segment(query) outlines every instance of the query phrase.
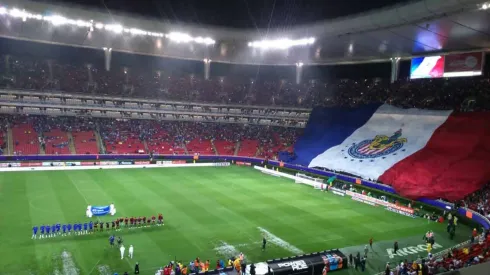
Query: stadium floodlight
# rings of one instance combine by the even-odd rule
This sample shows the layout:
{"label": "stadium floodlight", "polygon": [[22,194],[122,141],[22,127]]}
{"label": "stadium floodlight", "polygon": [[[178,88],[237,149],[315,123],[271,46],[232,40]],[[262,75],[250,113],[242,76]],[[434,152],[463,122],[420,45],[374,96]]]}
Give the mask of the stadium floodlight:
{"label": "stadium floodlight", "polygon": [[193,42],[198,44],[209,45],[215,44],[215,40],[209,37],[201,37],[203,36],[193,37],[188,34],[177,32],[172,32],[168,34],[157,32],[153,32],[136,28],[126,28],[119,24],[106,24],[99,22],[94,22],[93,20],[73,19],[68,18],[61,15],[52,15],[44,16],[41,14],[35,14],[16,8],[9,9],[6,7],[0,7],[0,15],[4,14],[16,18],[21,18],[24,22],[28,19],[32,19],[43,20],[56,26],[63,25],[70,25],[90,28],[91,33],[95,29],[101,30],[103,29],[119,34],[124,32],[125,33],[133,35],[145,35],[159,38],[166,37],[175,42],[180,43],[188,43]]}
{"label": "stadium floodlight", "polygon": [[484,10],[488,9],[490,5],[489,5],[485,3],[485,4],[482,5],[482,9]]}
{"label": "stadium floodlight", "polygon": [[11,16],[15,18],[25,18],[27,17],[27,13],[24,11],[20,10],[16,8],[12,8],[14,9],[11,9],[9,13],[10,15]]}
{"label": "stadium floodlight", "polygon": [[53,25],[57,26],[59,25],[63,25],[68,23],[68,19],[62,16],[56,15],[52,16],[46,17],[45,18],[46,21],[50,21]]}
{"label": "stadium floodlight", "polygon": [[130,33],[134,35],[146,35],[149,33],[140,29],[132,28],[130,30],[129,28],[129,33]]}
{"label": "stadium floodlight", "polygon": [[187,43],[192,41],[194,39],[189,35],[184,33],[176,32],[172,32],[166,35],[166,37],[172,41],[176,42],[177,43]]}
{"label": "stadium floodlight", "polygon": [[124,29],[123,26],[122,26],[118,24],[112,24],[110,25],[105,25],[105,30],[111,31],[115,33],[122,33],[123,29]]}
{"label": "stadium floodlight", "polygon": [[248,43],[248,46],[253,48],[268,49],[287,49],[292,47],[301,46],[308,46],[314,44],[315,40],[315,38],[311,37],[309,38],[305,38],[293,40],[288,38],[272,40],[267,40],[253,41]]}
{"label": "stadium floodlight", "polygon": [[212,39],[208,37],[206,37],[204,38],[199,36],[194,39],[195,42],[199,44],[210,45],[215,44],[215,41]]}
{"label": "stadium floodlight", "polygon": [[203,37],[199,36],[194,38],[188,34],[179,32],[172,32],[170,33],[165,35],[165,37],[174,42],[179,43],[187,43],[194,42],[199,44],[210,45],[214,44],[215,42],[214,40],[208,37]]}

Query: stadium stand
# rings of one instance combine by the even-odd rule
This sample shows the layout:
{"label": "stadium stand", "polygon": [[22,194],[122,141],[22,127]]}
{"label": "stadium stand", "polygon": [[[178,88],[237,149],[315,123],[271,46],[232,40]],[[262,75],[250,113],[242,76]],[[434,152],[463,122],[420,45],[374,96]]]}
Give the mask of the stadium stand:
{"label": "stadium stand", "polygon": [[53,130],[47,132],[43,132],[43,138],[46,145],[45,149],[45,153],[48,154],[71,154],[71,153],[69,149],[69,142],[67,134],[67,132],[63,131],[60,129],[51,129]]}
{"label": "stadium stand", "polygon": [[488,237],[488,232],[486,232],[477,237],[475,242],[461,248],[455,249],[439,257],[430,257],[429,259],[418,262],[409,262],[405,260],[395,266],[395,274],[418,274],[428,272],[425,274],[441,274],[450,271],[452,271],[467,267],[481,263],[486,262],[490,259],[490,254],[489,250],[490,244],[490,237]]}
{"label": "stadium stand", "polygon": [[13,120],[12,130],[14,142],[14,155],[36,155],[40,153],[39,140],[38,134],[32,125],[32,121],[26,118],[18,117]]}
{"label": "stadium stand", "polygon": [[149,152],[156,154],[185,154],[185,150],[182,141],[178,138],[179,128],[179,123],[172,123],[162,122],[160,123],[153,121],[149,125],[147,139],[147,145]]}
{"label": "stadium stand", "polygon": [[[305,166],[327,149],[338,145],[342,136],[349,136],[368,121],[371,116],[383,103],[402,108],[417,108],[425,110],[454,110],[448,122],[461,123],[444,132],[436,131],[433,136],[450,135],[453,142],[441,150],[441,143],[428,141],[427,147],[432,154],[423,156],[419,152],[407,159],[408,166],[399,163],[390,170],[375,177],[364,177],[393,185],[403,195],[413,198],[422,195],[432,197],[444,192],[447,199],[453,201],[479,189],[489,176],[485,167],[485,149],[466,153],[473,147],[487,148],[484,141],[488,135],[486,124],[488,113],[478,113],[488,109],[490,100],[485,92],[490,86],[488,79],[484,77],[442,79],[400,80],[392,84],[382,79],[346,80],[306,80],[301,84],[295,84],[288,80],[266,79],[249,80],[235,77],[213,78],[206,80],[198,76],[177,71],[170,74],[155,70],[129,66],[124,68],[117,67],[107,71],[96,66],[90,67],[90,73],[84,65],[68,64],[50,60],[53,73],[52,80],[48,81],[46,71],[48,62],[40,58],[15,56],[8,59],[10,70],[2,72],[13,77],[4,77],[1,86],[23,89],[49,90],[61,90],[71,93],[90,93],[204,102],[246,104],[281,105],[307,107],[315,105],[324,106],[314,108],[302,138],[292,129],[249,125],[208,123],[186,122],[175,123],[171,122],[115,121],[100,123],[100,133],[107,153],[114,153],[201,154],[236,154],[240,156],[254,156],[273,159],[278,158]],[[15,152],[24,154],[38,153],[38,142],[33,138],[38,134],[29,128],[14,130]],[[65,133],[52,130],[34,130],[47,136],[46,153],[67,153],[68,148],[57,148],[56,144],[66,144]],[[427,167],[427,159],[442,160],[438,174],[437,186],[432,177],[414,179],[411,167]],[[95,140],[91,138],[91,130],[87,133],[73,133],[75,150],[84,153],[98,151]],[[472,171],[462,184],[447,185],[455,176],[443,171],[458,171],[464,164]],[[452,152],[459,160],[444,157],[440,152]],[[264,115],[281,115],[276,111],[265,109]],[[24,139],[19,135],[24,132],[31,132],[31,138]],[[457,189],[448,192],[448,186],[461,186]],[[337,172],[351,174],[351,172],[333,168]],[[465,128],[465,138],[458,132]],[[390,129],[390,134],[399,129]],[[100,101],[92,103],[100,106]],[[438,189],[436,193],[426,193]],[[62,131],[71,131],[57,127]],[[481,129],[478,133],[473,129]]]}
{"label": "stadium stand", "polygon": [[106,120],[100,123],[101,135],[106,149],[106,153],[113,154],[124,154],[145,153],[146,151],[142,140],[146,133],[142,129],[143,126],[134,121],[128,120]]}
{"label": "stadium stand", "polygon": [[382,102],[401,107],[436,109],[463,109],[467,111],[476,111],[488,109],[490,99],[483,92],[490,86],[489,79],[482,77],[444,79],[400,80],[392,84],[383,79],[339,80],[306,79],[300,84],[294,84],[291,80],[259,79],[252,82],[248,79],[242,79],[232,76],[218,77],[205,80],[198,76],[176,71],[173,75],[162,73],[160,70],[134,67],[114,68],[109,71],[91,65],[90,76],[85,65],[70,64],[49,60],[53,72],[52,81],[48,75],[48,61],[41,58],[22,56],[10,56],[8,65],[9,71],[2,67],[0,71],[4,77],[0,83],[1,87],[35,90],[60,90],[72,93],[93,93],[108,95],[123,95],[135,97],[157,98],[170,100],[265,105],[279,105],[301,107],[309,107],[317,105],[332,106],[356,106]]}
{"label": "stadium stand", "polygon": [[490,184],[487,183],[484,187],[477,191],[469,195],[463,200],[461,201],[461,205],[462,205],[479,213],[485,216],[490,219]]}

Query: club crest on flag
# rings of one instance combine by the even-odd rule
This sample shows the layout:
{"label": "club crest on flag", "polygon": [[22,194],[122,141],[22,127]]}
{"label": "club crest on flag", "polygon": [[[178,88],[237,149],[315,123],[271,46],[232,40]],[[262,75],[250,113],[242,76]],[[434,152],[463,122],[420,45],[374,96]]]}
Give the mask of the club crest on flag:
{"label": "club crest on flag", "polygon": [[354,144],[347,150],[349,155],[354,158],[361,159],[371,159],[381,157],[392,154],[401,149],[407,141],[407,139],[402,137],[402,130],[400,129],[390,136],[382,135],[378,135],[373,139],[368,139]]}

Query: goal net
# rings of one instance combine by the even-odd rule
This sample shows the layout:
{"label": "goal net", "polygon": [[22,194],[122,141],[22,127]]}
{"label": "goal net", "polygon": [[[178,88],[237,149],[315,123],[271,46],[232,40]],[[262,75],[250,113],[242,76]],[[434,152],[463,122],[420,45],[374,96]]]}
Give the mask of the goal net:
{"label": "goal net", "polygon": [[320,178],[317,178],[313,177],[300,173],[296,173],[296,177],[295,182],[298,183],[312,185],[316,189],[320,189],[324,188],[324,180]]}

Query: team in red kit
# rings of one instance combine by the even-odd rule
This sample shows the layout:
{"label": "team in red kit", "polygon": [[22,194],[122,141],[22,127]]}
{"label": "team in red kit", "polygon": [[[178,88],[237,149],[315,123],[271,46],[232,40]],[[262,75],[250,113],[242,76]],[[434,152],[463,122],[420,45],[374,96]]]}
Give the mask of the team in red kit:
{"label": "team in red kit", "polygon": [[150,217],[143,216],[139,217],[133,217],[135,216],[129,217],[119,218],[115,220],[111,221],[103,222],[94,222],[94,232],[100,231],[109,230],[119,230],[122,226],[126,228],[136,228],[140,227],[159,226],[164,226],[163,218],[163,214],[159,213],[157,217],[154,214]]}

